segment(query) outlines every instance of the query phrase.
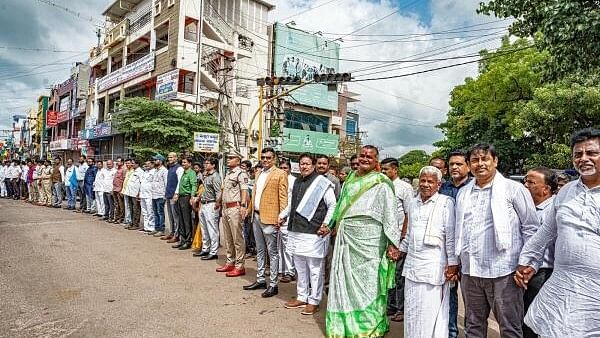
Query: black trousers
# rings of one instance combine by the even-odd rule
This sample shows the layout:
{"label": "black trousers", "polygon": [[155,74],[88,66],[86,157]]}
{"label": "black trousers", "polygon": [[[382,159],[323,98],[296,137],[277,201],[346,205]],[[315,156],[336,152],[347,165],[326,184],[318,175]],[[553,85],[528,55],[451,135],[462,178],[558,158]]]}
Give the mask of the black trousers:
{"label": "black trousers", "polygon": [[114,199],[112,195],[112,192],[104,192],[103,195],[104,202],[105,208],[104,218],[111,219],[115,218],[114,217],[115,207]]}
{"label": "black trousers", "polygon": [[388,311],[396,313],[404,313],[404,288],[405,280],[402,274],[405,258],[400,258],[396,263],[396,273],[395,277],[396,281],[396,286],[388,291]]}
{"label": "black trousers", "polygon": [[138,198],[125,195],[125,199],[126,198],[129,200],[128,205],[130,210],[131,216],[132,226],[139,227],[140,225],[141,206],[140,202]]}
{"label": "black trousers", "polygon": [[[524,313],[526,314],[529,307],[541,289],[544,284],[550,277],[552,275],[553,269],[549,268],[540,268],[538,272],[532,277],[528,284],[527,289],[524,294]],[[523,324],[523,338],[537,338],[539,335],[532,331],[527,325]]]}
{"label": "black trousers", "polygon": [[177,203],[177,207],[179,208],[180,212],[179,235],[181,245],[182,244],[192,244],[192,209],[190,203],[191,196],[186,195],[184,196],[179,196]]}
{"label": "black trousers", "polygon": [[13,189],[13,185],[10,178],[5,178],[4,181],[6,187],[7,193],[7,198],[12,198],[14,193]]}

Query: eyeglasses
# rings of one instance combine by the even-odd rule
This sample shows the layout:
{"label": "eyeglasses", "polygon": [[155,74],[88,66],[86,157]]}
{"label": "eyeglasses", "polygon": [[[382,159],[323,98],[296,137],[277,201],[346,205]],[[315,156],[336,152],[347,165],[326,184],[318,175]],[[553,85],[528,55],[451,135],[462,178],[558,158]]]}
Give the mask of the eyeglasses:
{"label": "eyeglasses", "polygon": [[261,160],[270,160],[274,157],[271,156],[261,156]]}

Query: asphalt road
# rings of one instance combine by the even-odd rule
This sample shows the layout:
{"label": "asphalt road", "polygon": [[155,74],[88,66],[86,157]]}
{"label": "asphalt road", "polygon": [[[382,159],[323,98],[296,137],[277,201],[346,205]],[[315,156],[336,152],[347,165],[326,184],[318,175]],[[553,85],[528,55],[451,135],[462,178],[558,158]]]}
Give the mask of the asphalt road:
{"label": "asphalt road", "polygon": [[[282,304],[295,296],[295,284],[280,284],[279,296],[267,299],[260,298],[260,291],[243,291],[241,287],[254,281],[256,263],[250,259],[247,265],[247,275],[241,278],[228,278],[213,271],[224,260],[205,262],[191,256],[191,252],[172,249],[164,241],[100,221],[94,217],[64,210],[33,206],[23,202],[0,199],[0,337],[233,337],[324,337],[325,300],[320,312],[313,316],[301,316],[298,310],[286,310]],[[402,337],[402,324],[393,323],[389,337]]]}

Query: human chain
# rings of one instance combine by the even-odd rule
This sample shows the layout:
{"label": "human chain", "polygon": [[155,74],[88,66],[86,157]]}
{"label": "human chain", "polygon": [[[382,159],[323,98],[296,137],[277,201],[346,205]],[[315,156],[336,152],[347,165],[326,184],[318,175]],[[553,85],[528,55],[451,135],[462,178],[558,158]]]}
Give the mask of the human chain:
{"label": "human chain", "polygon": [[571,138],[572,163],[579,176],[576,180],[542,166],[529,169],[522,183],[505,177],[497,169],[500,158],[492,144],[475,144],[467,151],[452,151],[446,159],[436,158],[420,170],[415,188],[399,177],[397,158],[380,159],[377,147],[365,146],[350,159],[350,166],[338,171],[330,167],[330,159],[324,155],[301,154],[298,158],[299,176],[292,175],[290,160],[280,159],[273,148],[263,148],[255,166],[234,150],[226,154],[226,173],[220,175],[216,157],[197,162],[186,156],[156,154],[143,162],[137,158],[96,161],[81,155],[77,164],[71,159],[12,161],[0,166],[1,196],[37,205],[87,213],[128,230],[136,230],[171,244],[173,249],[193,251],[193,256],[205,261],[218,259],[220,242],[225,244],[226,262],[215,270],[231,278],[245,275],[246,258],[256,256],[257,267],[256,281],[243,287],[244,293],[259,290],[265,299],[278,294],[278,284],[296,282],[297,297],[283,304],[286,309],[300,309],[303,316],[318,313],[323,294],[327,294],[326,337],[383,337],[389,330],[389,320],[404,322],[404,337],[457,337],[458,291],[460,286],[465,309],[465,337],[487,337],[489,312],[493,312],[502,337],[591,337],[600,335],[600,168],[600,130],[589,128],[575,132]]}

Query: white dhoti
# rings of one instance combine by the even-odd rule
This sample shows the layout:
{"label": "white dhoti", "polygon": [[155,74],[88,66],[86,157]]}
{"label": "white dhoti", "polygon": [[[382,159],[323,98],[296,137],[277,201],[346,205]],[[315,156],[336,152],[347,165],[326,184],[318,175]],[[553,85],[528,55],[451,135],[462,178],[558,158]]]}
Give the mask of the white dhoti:
{"label": "white dhoti", "polygon": [[4,179],[0,179],[0,197],[6,197],[7,195],[7,191]]}
{"label": "white dhoti", "polygon": [[104,196],[104,192],[100,191],[95,191],[95,198],[96,210],[97,214],[104,216],[105,215]]}
{"label": "white dhoti", "polygon": [[155,226],[154,215],[152,204],[152,198],[141,198],[140,200],[141,212],[143,218],[143,222],[144,230],[149,231],[153,231],[155,230]]}
{"label": "white dhoti", "polygon": [[434,285],[426,283],[414,282],[407,278],[405,279],[404,322],[404,337],[417,338],[448,338],[449,306],[449,287],[447,282],[445,285]]}
{"label": "white dhoti", "polygon": [[297,300],[313,305],[319,305],[322,298],[323,287],[324,283],[324,258],[326,257],[329,243],[329,236],[321,237],[315,234],[309,234],[290,231],[288,234],[288,239],[286,249],[287,253],[292,255],[297,276]]}
{"label": "white dhoti", "polygon": [[296,276],[296,270],[294,266],[293,256],[287,250],[288,234],[287,225],[281,227],[278,233],[278,248],[280,257],[278,271],[280,274],[292,276]]}

